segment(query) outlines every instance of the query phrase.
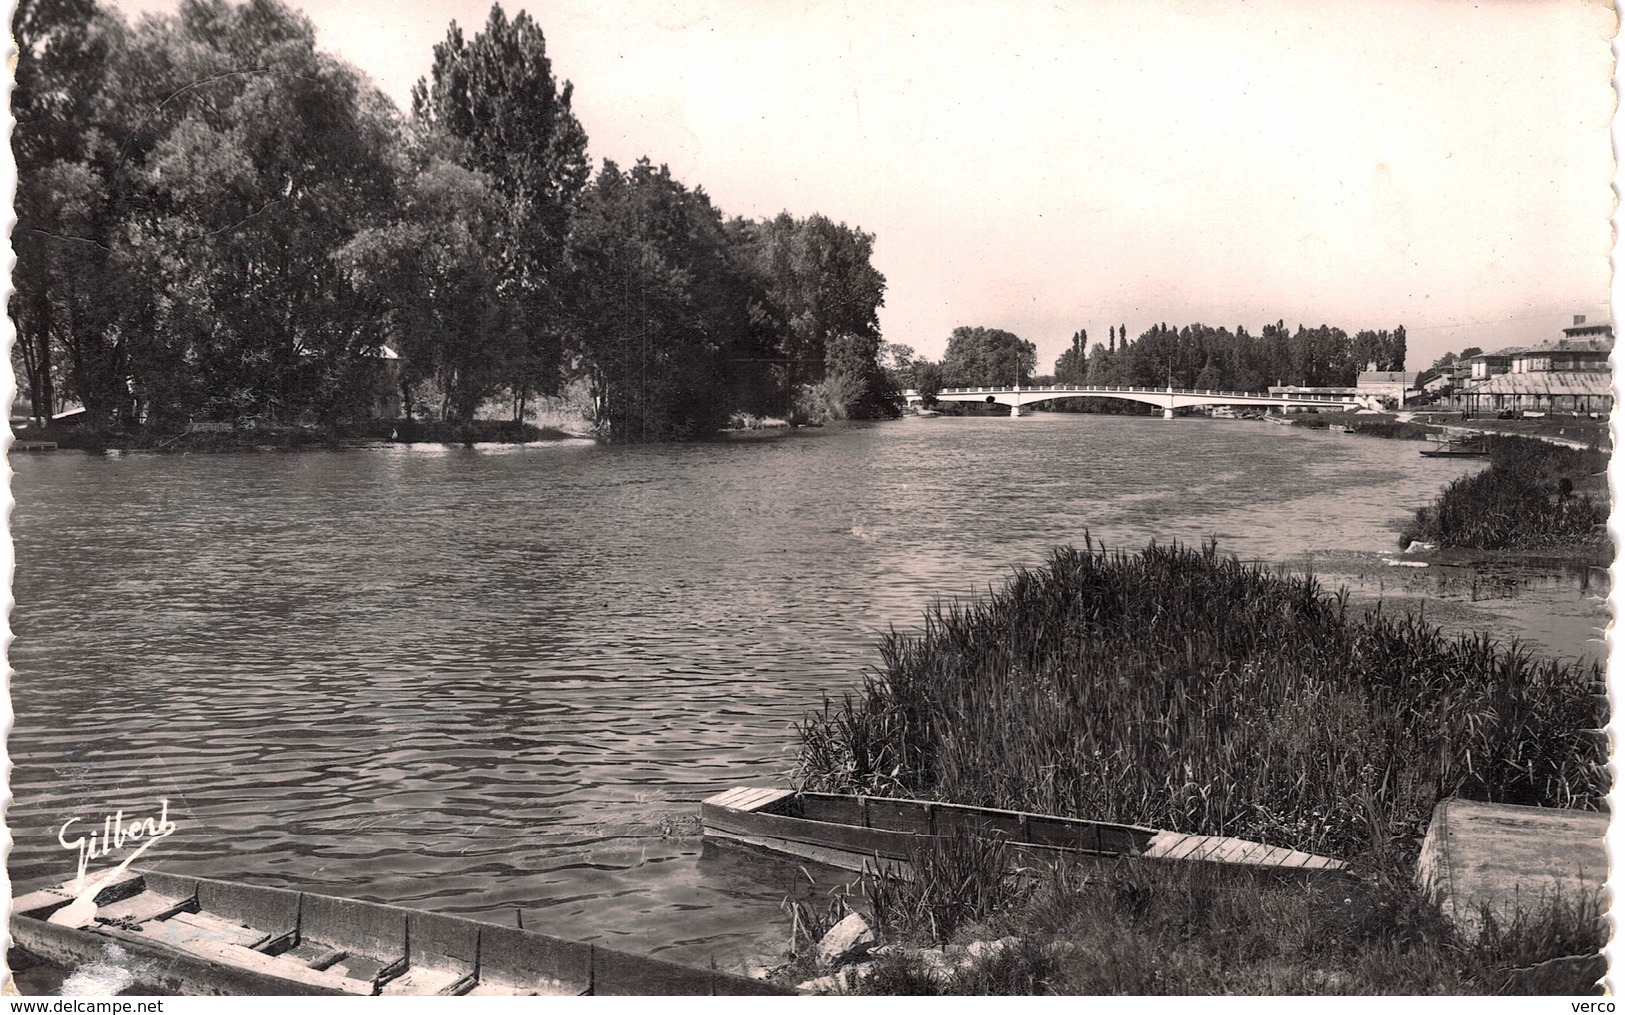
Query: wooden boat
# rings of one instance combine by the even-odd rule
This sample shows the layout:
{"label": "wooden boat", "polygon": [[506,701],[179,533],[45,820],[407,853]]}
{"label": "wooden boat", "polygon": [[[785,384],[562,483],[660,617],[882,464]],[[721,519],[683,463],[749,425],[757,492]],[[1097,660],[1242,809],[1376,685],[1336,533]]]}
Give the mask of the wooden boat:
{"label": "wooden boat", "polygon": [[770,983],[706,969],[697,969],[527,930],[369,902],[150,871],[125,871],[84,895],[95,903],[76,903],[71,884],[37,890],[14,899],[10,929],[15,946],[43,960],[70,967],[106,959],[110,945],[123,949],[130,963],[155,979],[154,987],[182,994],[460,995],[679,994],[766,994],[795,993]]}
{"label": "wooden boat", "polygon": [[911,799],[794,792],[782,789],[738,787],[702,801],[702,825],[706,836],[772,850],[855,871],[874,870],[878,864],[905,873],[912,852],[933,839],[959,834],[1001,838],[1011,845],[1016,860],[1061,853],[1207,862],[1240,869],[1280,871],[1314,875],[1347,873],[1343,861],[1230,837],[1192,835],[1137,826]]}
{"label": "wooden boat", "polygon": [[1424,449],[1419,453],[1425,457],[1458,457],[1487,458],[1490,454],[1488,450],[1481,445],[1459,444],[1445,444],[1433,449]]}

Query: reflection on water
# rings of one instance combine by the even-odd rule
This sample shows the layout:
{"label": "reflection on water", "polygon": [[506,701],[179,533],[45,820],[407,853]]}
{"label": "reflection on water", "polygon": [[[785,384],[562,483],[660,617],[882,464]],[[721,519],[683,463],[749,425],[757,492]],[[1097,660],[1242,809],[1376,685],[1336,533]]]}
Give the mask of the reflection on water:
{"label": "reflection on water", "polygon": [[733,785],[783,783],[791,764],[789,724],[830,693],[853,686],[887,626],[911,627],[935,599],[977,593],[1087,531],[1115,546],[1217,537],[1224,550],[1313,572],[1364,597],[1423,604],[1457,628],[1487,627],[1558,654],[1598,653],[1585,642],[1606,618],[1598,585],[1555,574],[1469,580],[1467,572],[1383,567],[1395,550],[1396,522],[1478,463],[1420,458],[1411,445],[1223,421],[1040,415],[1026,418],[910,420],[700,446],[422,446],[328,453],[97,457],[65,453],[14,459],[16,562],[12,876],[25,881],[70,870],[53,831],[66,817],[141,810],[166,795],[183,826],[151,859],[172,869],[487,916],[577,938],[725,966],[783,941],[782,900],[801,873],[794,865],[724,850],[702,853],[694,819],[699,798]]}

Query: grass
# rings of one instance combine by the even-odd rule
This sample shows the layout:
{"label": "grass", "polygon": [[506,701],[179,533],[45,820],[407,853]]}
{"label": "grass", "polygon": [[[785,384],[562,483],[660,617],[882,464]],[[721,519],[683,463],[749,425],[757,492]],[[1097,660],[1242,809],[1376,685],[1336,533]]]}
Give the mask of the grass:
{"label": "grass", "polygon": [[[1414,616],[1350,610],[1346,592],[1326,593],[1313,579],[1242,564],[1214,546],[1151,545],[1136,553],[1110,552],[1085,538],[1083,548],[1059,549],[1042,569],[1017,571],[1004,588],[979,600],[933,609],[918,635],[889,634],[860,688],[800,723],[797,781],[803,789],[921,797],[1247,838],[1345,859],[1362,878],[1325,893],[1267,880],[1221,880],[1206,866],[1130,862],[1093,870],[1058,868],[1038,877],[1011,878],[998,845],[941,840],[912,857],[913,879],[868,875],[859,889],[873,925],[891,941],[927,942],[1016,934],[1021,945],[948,973],[902,954],[883,957],[862,989],[874,993],[1466,993],[1515,992],[1531,982],[1515,970],[1601,946],[1597,907],[1550,907],[1485,926],[1484,936],[1466,941],[1410,881],[1435,802],[1450,796],[1516,804],[1601,809],[1607,789],[1606,747],[1592,732],[1607,722],[1606,706],[1590,693],[1602,673],[1598,664],[1534,659],[1523,647],[1469,634],[1452,638]],[[1559,962],[1549,977],[1585,978]]]}
{"label": "grass", "polygon": [[1119,861],[1096,868],[1057,867],[978,932],[985,937],[1016,933],[1017,944],[955,970],[933,969],[912,952],[893,953],[880,958],[860,993],[954,994],[1399,994],[1596,993],[1597,966],[1548,962],[1559,957],[1599,953],[1608,936],[1601,904],[1562,902],[1515,915],[1503,924],[1487,920],[1479,936],[1465,937],[1408,885],[1385,881],[1362,887],[1340,882],[1313,887],[1269,878],[1237,879],[1204,866]]}
{"label": "grass", "polygon": [[1569,448],[1527,438],[1491,435],[1481,438],[1491,455],[1488,470],[1452,482],[1430,507],[1420,509],[1401,535],[1402,547],[1417,539],[1442,546],[1484,549],[1549,549],[1599,541],[1596,526],[1606,521],[1606,504],[1592,501],[1593,490],[1606,502],[1606,490],[1593,478],[1607,467],[1607,455],[1600,451]]}
{"label": "grass", "polygon": [[1137,553],[1108,552],[1085,539],[1084,549],[1059,549],[1039,571],[1019,571],[995,596],[932,611],[917,637],[892,633],[881,642],[881,667],[866,674],[860,691],[801,723],[798,781],[805,789],[917,796],[1253,839],[1399,870],[1411,863],[1436,801],[1454,795],[1495,802],[1599,809],[1607,786],[1604,751],[1583,732],[1606,725],[1605,709],[1588,692],[1602,674],[1599,665],[1536,660],[1523,648],[1468,635],[1452,639],[1416,617],[1350,613],[1345,593],[1325,594],[1312,578],[1273,573],[1204,548],[1152,545]]}

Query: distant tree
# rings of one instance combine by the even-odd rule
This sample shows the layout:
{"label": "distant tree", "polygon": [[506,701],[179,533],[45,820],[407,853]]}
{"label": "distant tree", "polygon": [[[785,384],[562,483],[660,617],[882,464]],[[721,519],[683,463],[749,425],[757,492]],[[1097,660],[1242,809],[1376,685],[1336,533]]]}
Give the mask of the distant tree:
{"label": "distant tree", "polygon": [[944,385],[949,386],[989,386],[1028,382],[1036,368],[1036,346],[1011,333],[1000,329],[961,326],[953,329],[942,364]]}
{"label": "distant tree", "polygon": [[1479,347],[1475,346],[1470,346],[1463,349],[1459,355],[1459,359],[1463,360],[1478,356],[1483,354],[1483,350]]}
{"label": "distant tree", "polygon": [[497,392],[505,380],[503,368],[517,345],[510,305],[498,297],[501,284],[501,222],[506,213],[487,176],[433,156],[407,180],[395,223],[359,232],[334,258],[355,290],[371,302],[383,330],[402,357],[402,402],[411,416],[415,385],[432,380],[440,397],[439,412],[442,419],[468,420],[482,402]]}
{"label": "distant tree", "polygon": [[943,387],[941,363],[920,358],[913,363],[913,386],[927,404],[935,404],[937,395]]}

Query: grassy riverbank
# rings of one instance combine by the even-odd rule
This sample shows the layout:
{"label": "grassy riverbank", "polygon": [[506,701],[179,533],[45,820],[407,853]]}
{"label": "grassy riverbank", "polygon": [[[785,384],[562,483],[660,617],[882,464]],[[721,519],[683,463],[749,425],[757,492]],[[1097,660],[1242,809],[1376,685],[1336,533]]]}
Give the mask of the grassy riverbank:
{"label": "grassy riverbank", "polygon": [[1455,481],[1442,492],[1433,505],[1419,510],[1399,538],[1402,548],[1417,539],[1440,547],[1488,550],[1548,550],[1560,548],[1591,556],[1608,541],[1601,528],[1608,516],[1608,492],[1605,473],[1608,457],[1603,451],[1570,448],[1528,438],[1492,435],[1479,438],[1490,454],[1489,469]]}
{"label": "grassy riverbank", "polygon": [[[1605,749],[1590,732],[1607,722],[1606,706],[1591,694],[1600,666],[1533,659],[1524,649],[1473,636],[1450,638],[1418,618],[1352,608],[1345,593],[1326,593],[1310,578],[1273,573],[1205,548],[1153,546],[1137,553],[1110,552],[1088,543],[1057,552],[1043,569],[1020,572],[996,595],[930,612],[923,633],[884,638],[880,664],[858,690],[801,725],[798,779],[807,788],[923,797],[1254,839],[1346,859],[1364,879],[1361,890],[1335,899],[1300,899],[1281,885],[1206,886],[1173,873],[1054,875],[1048,888],[1012,885],[970,862],[949,882],[992,886],[980,895],[1000,900],[972,918],[1043,946],[1029,955],[1085,956],[1021,973],[1053,990],[1332,990],[1420,992],[1505,989],[1512,968],[1589,946],[1598,931],[1592,914],[1561,913],[1482,940],[1459,941],[1410,883],[1420,842],[1436,801],[1452,795],[1505,803],[1599,809],[1608,786]],[[918,898],[890,911],[930,911]],[[1353,920],[1346,934],[1327,930],[1338,920]],[[1131,933],[1091,931],[1103,921]],[[1217,970],[1213,987],[1197,986]]]}

